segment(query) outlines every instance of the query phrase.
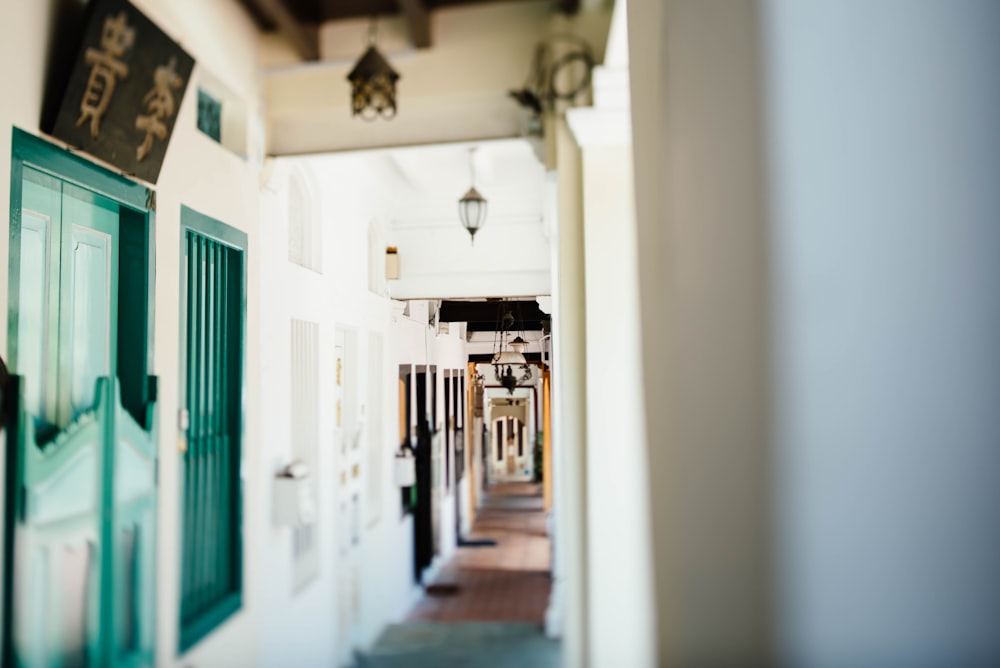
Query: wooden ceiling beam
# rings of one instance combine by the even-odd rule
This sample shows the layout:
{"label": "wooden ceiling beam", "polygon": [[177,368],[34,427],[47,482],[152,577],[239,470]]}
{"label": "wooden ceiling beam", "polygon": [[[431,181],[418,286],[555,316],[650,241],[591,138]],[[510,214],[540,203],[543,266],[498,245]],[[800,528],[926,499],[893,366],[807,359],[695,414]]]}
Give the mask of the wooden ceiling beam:
{"label": "wooden ceiling beam", "polygon": [[580,0],[557,0],[556,5],[557,11],[569,15],[574,15],[578,13],[580,9]]}
{"label": "wooden ceiling beam", "polygon": [[[443,300],[439,312],[439,322],[467,322],[467,332],[490,332],[498,330],[499,312],[501,301],[471,301]],[[540,310],[536,301],[523,300],[503,302],[505,310],[509,310],[517,319],[512,331],[536,331],[544,329],[544,322],[551,318]]]}
{"label": "wooden ceiling beam", "polygon": [[429,12],[424,0],[397,0],[397,3],[405,18],[409,34],[415,48],[421,49],[431,47],[431,42]]}
{"label": "wooden ceiling beam", "polygon": [[246,4],[250,5],[261,15],[265,17],[278,28],[279,32],[288,40],[299,55],[306,61],[319,61],[319,50],[318,27],[301,23],[282,0],[242,0]]}

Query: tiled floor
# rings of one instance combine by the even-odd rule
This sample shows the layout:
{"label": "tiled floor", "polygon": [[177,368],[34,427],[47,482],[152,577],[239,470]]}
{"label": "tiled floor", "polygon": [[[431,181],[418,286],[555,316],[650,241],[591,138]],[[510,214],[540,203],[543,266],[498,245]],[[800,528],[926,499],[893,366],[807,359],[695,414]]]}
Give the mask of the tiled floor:
{"label": "tiled floor", "polygon": [[465,621],[542,623],[550,592],[550,542],[545,531],[545,517],[538,483],[500,483],[492,487],[472,529],[469,539],[491,539],[497,542],[495,547],[459,547],[451,560],[442,569],[434,584],[457,585],[457,592],[452,595],[426,596],[410,614],[409,620],[452,622]]}
{"label": "tiled floor", "polygon": [[460,547],[432,584],[444,586],[441,595],[425,595],[404,623],[389,627],[371,651],[359,659],[359,666],[377,668],[418,668],[444,666],[479,666],[491,668],[554,668],[559,666],[560,648],[558,642],[543,637],[542,626],[550,592],[550,543],[545,531],[545,518],[538,484],[513,482],[493,485],[468,539],[492,539],[496,546]]}

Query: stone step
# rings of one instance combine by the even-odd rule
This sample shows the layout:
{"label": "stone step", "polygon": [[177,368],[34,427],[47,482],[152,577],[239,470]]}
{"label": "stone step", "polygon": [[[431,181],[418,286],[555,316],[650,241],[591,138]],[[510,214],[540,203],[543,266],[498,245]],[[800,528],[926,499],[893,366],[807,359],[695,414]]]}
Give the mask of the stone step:
{"label": "stone step", "polygon": [[456,623],[410,622],[389,626],[371,650],[357,657],[357,668],[426,668],[475,666],[486,668],[557,668],[560,664],[560,645],[557,641],[546,638],[537,624],[523,623],[462,622]]}

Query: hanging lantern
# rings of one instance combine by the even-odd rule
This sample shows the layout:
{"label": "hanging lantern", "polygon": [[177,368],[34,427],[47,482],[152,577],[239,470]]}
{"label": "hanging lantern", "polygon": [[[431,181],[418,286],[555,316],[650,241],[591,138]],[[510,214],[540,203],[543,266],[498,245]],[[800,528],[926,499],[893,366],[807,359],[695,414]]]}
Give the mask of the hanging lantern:
{"label": "hanging lantern", "polygon": [[[508,333],[512,331],[514,327],[520,324],[510,309],[501,302],[498,314],[494,343],[495,348],[491,363],[493,367],[495,379],[512,395],[518,385],[528,382],[532,377],[531,367],[523,354],[523,350],[527,343],[520,335],[508,343]],[[520,368],[520,375],[515,375],[514,366]]]}
{"label": "hanging lantern", "polygon": [[487,200],[475,189],[475,173],[474,164],[475,148],[471,148],[469,158],[471,188],[459,201],[458,206],[460,220],[463,226],[469,232],[473,245],[475,235],[484,224],[487,211]]}
{"label": "hanging lantern", "polygon": [[369,31],[369,45],[350,73],[347,78],[351,85],[352,115],[371,121],[381,117],[391,120],[396,114],[396,83],[401,77],[375,47],[375,23],[374,18]]}
{"label": "hanging lantern", "polygon": [[459,216],[464,228],[469,232],[473,243],[476,232],[482,227],[485,222],[487,207],[487,201],[474,187],[470,187],[469,191],[459,200]]}

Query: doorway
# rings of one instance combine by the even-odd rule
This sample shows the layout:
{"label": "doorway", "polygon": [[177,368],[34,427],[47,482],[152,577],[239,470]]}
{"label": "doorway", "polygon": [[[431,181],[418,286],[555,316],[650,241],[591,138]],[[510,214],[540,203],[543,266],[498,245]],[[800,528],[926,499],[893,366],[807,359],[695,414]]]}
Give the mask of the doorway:
{"label": "doorway", "polygon": [[13,138],[10,236],[8,350],[14,408],[8,427],[6,509],[4,520],[5,579],[3,664],[8,665],[152,665],[154,659],[156,515],[155,379],[148,374],[151,363],[153,192],[16,129]]}

